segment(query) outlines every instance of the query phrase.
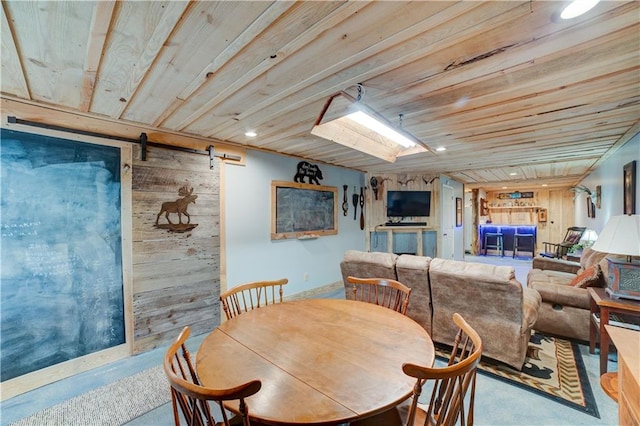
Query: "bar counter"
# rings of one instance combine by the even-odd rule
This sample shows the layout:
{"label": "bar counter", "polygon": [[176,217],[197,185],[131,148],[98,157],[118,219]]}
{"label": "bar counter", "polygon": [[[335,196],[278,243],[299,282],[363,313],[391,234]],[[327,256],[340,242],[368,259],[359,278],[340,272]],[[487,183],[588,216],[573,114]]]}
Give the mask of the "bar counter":
{"label": "bar counter", "polygon": [[[505,256],[513,256],[514,240],[514,234],[532,234],[534,239],[534,248],[537,242],[537,225],[517,225],[495,224],[481,224],[478,231],[479,239],[479,255],[484,255],[484,237],[486,233],[495,233],[499,232],[503,234],[503,245]],[[524,252],[529,257],[530,250],[526,249],[519,249],[517,253]],[[495,239],[490,237],[489,244],[494,244]],[[490,249],[487,254],[497,253],[495,250]]]}

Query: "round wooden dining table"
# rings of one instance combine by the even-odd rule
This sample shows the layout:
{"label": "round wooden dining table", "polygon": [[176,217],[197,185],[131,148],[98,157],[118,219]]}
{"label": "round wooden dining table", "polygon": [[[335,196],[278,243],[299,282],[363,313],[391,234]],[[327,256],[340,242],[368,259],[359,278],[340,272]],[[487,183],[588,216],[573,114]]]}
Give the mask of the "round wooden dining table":
{"label": "round wooden dining table", "polygon": [[[336,299],[308,299],[271,305],[252,310],[225,322],[204,338],[196,356],[196,369],[203,385],[212,388],[229,388],[254,379],[262,381],[261,391],[246,400],[251,418],[270,425],[336,425],[375,415],[392,407],[410,397],[415,381],[403,373],[401,364],[409,362],[427,366],[433,365],[435,355],[433,342],[424,328],[408,317],[390,309],[365,302]],[[238,400],[225,405],[231,410],[237,412]]]}

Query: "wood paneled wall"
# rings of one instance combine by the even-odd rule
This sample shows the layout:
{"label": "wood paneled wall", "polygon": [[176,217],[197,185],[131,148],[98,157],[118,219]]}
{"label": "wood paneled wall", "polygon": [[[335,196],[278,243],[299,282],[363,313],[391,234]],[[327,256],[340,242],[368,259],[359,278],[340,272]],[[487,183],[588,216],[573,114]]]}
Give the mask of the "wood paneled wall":
{"label": "wood paneled wall", "polygon": [[[175,338],[182,327],[189,324],[194,334],[210,331],[220,323],[219,295],[220,291],[220,162],[210,171],[208,156],[154,147],[148,148],[146,161],[140,161],[139,146],[134,153],[133,180],[133,276],[134,352],[139,353],[163,344]],[[181,233],[155,227],[156,220],[163,202],[179,200],[178,190],[185,185],[190,185],[198,199],[187,207],[191,224],[199,224],[193,230]],[[178,223],[178,215],[174,213],[169,215],[172,222]],[[160,224],[167,224],[164,214],[159,219]],[[181,222],[187,223],[184,214]]]}
{"label": "wood paneled wall", "polygon": [[[573,193],[567,189],[524,189],[520,192],[534,191],[535,197],[531,202],[535,204],[536,208],[545,208],[548,213],[546,222],[537,222],[537,210],[533,213],[526,211],[513,213],[501,212],[496,209],[491,215],[493,222],[499,224],[507,224],[512,219],[516,219],[513,223],[528,223],[537,225],[537,239],[538,251],[542,250],[544,242],[560,242],[564,236],[567,228],[575,225],[574,220],[574,208]],[[367,185],[365,210],[366,218],[366,228],[370,233],[377,226],[386,222],[386,190],[432,190],[431,205],[431,216],[427,219],[429,227],[440,228],[440,222],[440,180],[432,176],[385,174],[376,176],[379,183],[378,196],[377,201],[369,183],[371,175],[366,176]],[[497,202],[499,193],[508,191],[486,192],[486,200]],[[349,212],[352,213],[351,195],[353,188],[348,188],[348,194]],[[474,252],[477,252],[477,235],[471,245],[475,244]],[[366,236],[368,247],[370,237],[368,232]],[[339,197],[342,201],[343,194],[341,189]],[[466,226],[473,226],[477,229],[476,223]],[[500,200],[500,202],[507,202],[510,200]],[[476,205],[476,212],[479,212]]]}
{"label": "wood paneled wall", "polygon": [[[378,226],[387,222],[386,210],[387,204],[387,190],[394,190],[421,191],[431,191],[431,215],[423,220],[427,221],[429,227],[438,228],[440,225],[440,218],[439,214],[440,210],[439,200],[440,194],[440,179],[434,176],[387,174],[375,175],[378,182],[378,195],[376,200],[375,195],[371,189],[370,179],[372,175],[368,174],[365,176],[367,189],[365,192],[365,229],[372,231]],[[353,188],[348,188],[349,214],[353,215],[353,207],[351,197]],[[343,192],[341,187],[339,199],[343,201]]]}
{"label": "wood paneled wall", "polygon": [[[562,241],[568,227],[574,226],[574,203],[573,199],[574,193],[567,189],[554,189],[550,190],[546,189],[520,189],[521,192],[534,191],[534,199],[523,199],[523,201],[530,202],[535,205],[535,208],[542,208],[547,210],[547,222],[538,222],[537,217],[537,213],[534,214],[525,209],[516,210],[512,213],[496,211],[491,209],[491,218],[494,224],[521,224],[525,223],[537,225],[537,245],[538,251],[543,249],[543,242],[552,242],[556,243]],[[487,192],[487,203],[507,203],[514,200],[505,199],[498,199],[498,193],[509,192],[507,189],[501,191]]]}

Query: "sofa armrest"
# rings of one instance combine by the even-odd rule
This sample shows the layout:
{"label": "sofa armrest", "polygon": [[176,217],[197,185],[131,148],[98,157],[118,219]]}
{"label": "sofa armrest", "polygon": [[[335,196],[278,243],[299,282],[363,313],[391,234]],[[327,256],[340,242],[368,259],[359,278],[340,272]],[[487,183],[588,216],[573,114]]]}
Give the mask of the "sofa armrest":
{"label": "sofa armrest", "polygon": [[565,285],[561,285],[550,283],[534,282],[530,286],[540,294],[543,303],[547,303],[553,305],[570,306],[583,309],[590,309],[590,298],[587,289]]}
{"label": "sofa armrest", "polygon": [[524,287],[523,290],[523,329],[531,329],[536,321],[538,317],[538,311],[540,307],[542,300],[541,296],[536,290],[529,288]]}
{"label": "sofa armrest", "polygon": [[557,271],[570,273],[577,274],[581,266],[579,262],[573,262],[561,259],[555,259],[540,257],[534,257],[532,265],[532,269],[549,270],[553,270]]}

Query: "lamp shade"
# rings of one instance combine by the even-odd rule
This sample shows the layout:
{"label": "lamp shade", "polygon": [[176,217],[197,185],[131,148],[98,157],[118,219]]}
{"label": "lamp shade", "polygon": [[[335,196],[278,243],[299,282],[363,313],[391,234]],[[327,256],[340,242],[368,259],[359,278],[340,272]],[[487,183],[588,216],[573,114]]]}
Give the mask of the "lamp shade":
{"label": "lamp shade", "polygon": [[640,215],[621,215],[611,217],[600,234],[597,240],[592,247],[593,250],[613,254],[629,256],[640,256]]}
{"label": "lamp shade", "polygon": [[585,247],[591,247],[598,238],[598,234],[595,231],[591,229],[587,229],[583,234],[583,235],[580,240],[580,243]]}

